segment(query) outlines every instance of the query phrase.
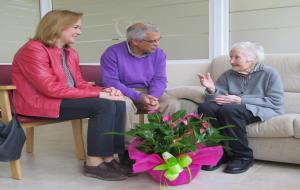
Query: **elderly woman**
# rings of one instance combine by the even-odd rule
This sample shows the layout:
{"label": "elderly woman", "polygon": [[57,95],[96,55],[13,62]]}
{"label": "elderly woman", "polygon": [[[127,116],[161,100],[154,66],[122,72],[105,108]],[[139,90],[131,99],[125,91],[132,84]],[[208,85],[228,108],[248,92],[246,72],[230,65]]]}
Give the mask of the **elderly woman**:
{"label": "elderly woman", "polygon": [[279,75],[276,70],[263,64],[264,58],[264,51],[262,46],[251,42],[241,42],[233,45],[230,51],[230,59],[231,69],[225,72],[220,76],[215,85],[209,73],[198,75],[201,85],[206,88],[206,101],[198,106],[198,113],[203,113],[204,115],[217,118],[211,122],[214,127],[229,125],[233,125],[236,127],[225,129],[222,132],[226,135],[233,137],[237,139],[228,143],[230,150],[225,153],[225,155],[216,166],[204,166],[203,170],[212,170],[216,169],[223,163],[227,162],[224,173],[241,173],[247,171],[253,164],[253,150],[248,146],[248,142],[246,130],[246,125],[259,121],[264,121],[276,116],[284,113],[284,99],[283,86]]}

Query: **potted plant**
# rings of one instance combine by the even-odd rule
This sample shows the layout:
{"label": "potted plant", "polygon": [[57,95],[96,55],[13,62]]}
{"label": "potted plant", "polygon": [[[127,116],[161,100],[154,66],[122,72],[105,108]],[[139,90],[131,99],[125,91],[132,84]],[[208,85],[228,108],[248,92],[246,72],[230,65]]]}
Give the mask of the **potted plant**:
{"label": "potted plant", "polygon": [[201,169],[201,165],[215,165],[221,158],[223,153],[223,149],[220,143],[225,140],[234,140],[230,137],[224,136],[220,133],[221,129],[227,128],[233,126],[225,126],[217,129],[212,127],[209,121],[215,118],[204,117],[195,113],[189,113],[187,114],[185,110],[181,110],[171,115],[163,116],[159,113],[148,114],[148,123],[140,124],[135,128],[125,133],[135,138],[129,146],[128,150],[130,158],[136,160],[132,170],[136,173],[141,172],[148,172],[155,180],[168,185],[178,185],[188,183],[194,178]]}

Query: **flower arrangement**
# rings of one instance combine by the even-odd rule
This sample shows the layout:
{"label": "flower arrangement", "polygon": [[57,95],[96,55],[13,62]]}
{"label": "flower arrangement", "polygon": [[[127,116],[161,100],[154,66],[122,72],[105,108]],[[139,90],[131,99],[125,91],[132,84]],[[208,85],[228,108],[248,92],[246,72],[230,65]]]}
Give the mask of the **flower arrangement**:
{"label": "flower arrangement", "polygon": [[222,156],[223,152],[222,146],[220,146],[220,142],[226,140],[234,140],[230,137],[224,136],[220,133],[221,129],[227,128],[233,126],[225,126],[217,129],[212,127],[209,121],[215,118],[204,117],[195,113],[189,113],[187,114],[185,110],[181,110],[171,115],[163,116],[159,113],[148,114],[148,123],[140,124],[135,128],[130,130],[125,134],[136,138],[128,147],[128,149],[130,158],[135,160],[136,162],[133,167],[133,172],[142,172],[146,171],[155,179],[160,182],[163,182],[169,185],[176,185],[188,183],[193,179],[200,170],[202,165],[215,165]]}
{"label": "flower arrangement", "polygon": [[195,113],[191,113],[187,114],[185,110],[180,110],[171,116],[167,115],[163,116],[159,113],[148,114],[148,119],[149,123],[140,124],[135,128],[125,133],[130,136],[137,137],[140,141],[139,146],[138,144],[137,149],[148,154],[155,153],[161,155],[165,152],[168,152],[175,156],[185,153],[190,152],[195,152],[197,148],[197,144],[202,144],[206,146],[215,146],[219,145],[221,141],[226,140],[231,140],[231,138],[226,136],[221,135],[220,130],[232,126],[227,126],[219,128],[213,128],[208,121],[215,118],[204,117]]}

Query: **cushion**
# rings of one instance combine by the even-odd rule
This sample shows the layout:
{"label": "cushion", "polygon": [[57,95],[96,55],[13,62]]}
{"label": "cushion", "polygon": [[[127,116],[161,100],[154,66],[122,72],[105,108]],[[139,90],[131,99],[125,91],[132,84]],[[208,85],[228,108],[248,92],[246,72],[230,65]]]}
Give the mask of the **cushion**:
{"label": "cushion", "polygon": [[296,138],[300,138],[300,117],[296,117],[298,118],[295,118],[294,123],[294,137]]}
{"label": "cushion", "polygon": [[285,109],[286,113],[295,113],[300,114],[300,100],[299,102],[300,98],[300,93],[290,92],[285,92],[284,95],[285,96],[284,99],[285,99],[284,104]]}
{"label": "cushion", "polygon": [[187,111],[187,113],[191,113],[192,112],[197,113],[197,110],[198,104],[195,103],[189,100],[185,99],[181,99],[179,100],[181,105],[181,109],[183,109]]}
{"label": "cushion", "polygon": [[296,117],[300,117],[300,115],[298,114],[283,114],[285,115],[278,116],[264,122],[258,122],[251,124],[247,126],[247,133],[248,137],[265,137],[269,138],[274,137],[294,137],[295,133],[294,132],[294,128],[293,124]]}
{"label": "cushion", "polygon": [[178,87],[172,88],[167,90],[166,93],[175,97],[179,99],[186,99],[191,100],[194,102],[199,103],[204,101],[205,99],[204,94],[205,88],[198,86],[180,86],[182,87]]}

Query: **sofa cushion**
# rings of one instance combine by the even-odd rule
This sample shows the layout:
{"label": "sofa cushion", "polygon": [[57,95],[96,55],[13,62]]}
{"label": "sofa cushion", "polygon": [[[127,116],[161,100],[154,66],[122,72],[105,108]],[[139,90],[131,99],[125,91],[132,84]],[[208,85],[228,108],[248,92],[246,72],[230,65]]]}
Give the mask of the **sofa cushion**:
{"label": "sofa cushion", "polygon": [[[300,114],[283,114],[285,115],[278,116],[264,122],[258,122],[251,124],[247,126],[247,133],[248,137],[265,137],[269,138],[274,137],[294,137],[295,134],[294,129],[294,121],[297,117],[300,118]],[[300,130],[299,133],[300,135]]]}
{"label": "sofa cushion", "polygon": [[300,138],[300,117],[296,117],[298,118],[295,118],[294,123],[294,137],[296,138]]}
{"label": "sofa cushion", "polygon": [[299,83],[300,79],[299,71],[300,67],[300,54],[267,54],[265,57],[265,64],[266,64],[276,69],[280,74],[282,81],[283,81],[284,89],[287,92],[300,92],[300,87]]}
{"label": "sofa cushion", "polygon": [[285,92],[284,95],[285,96],[284,99],[285,99],[284,104],[285,109],[286,113],[295,113],[300,114],[300,100],[299,102],[300,98],[300,93],[290,92]]}
{"label": "sofa cushion", "polygon": [[196,103],[204,102],[205,99],[204,94],[205,88],[198,86],[180,86],[182,87],[178,87],[172,88],[167,90],[166,93],[175,97],[179,99],[187,99],[192,101]]}

